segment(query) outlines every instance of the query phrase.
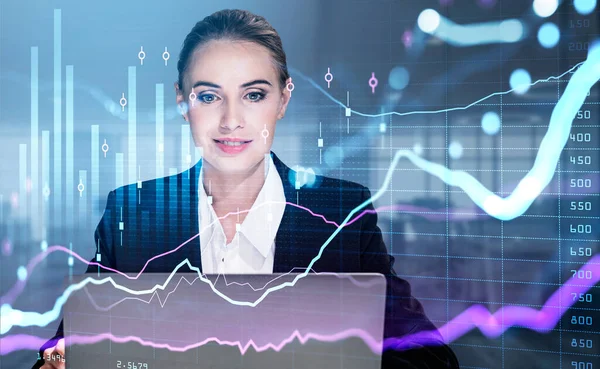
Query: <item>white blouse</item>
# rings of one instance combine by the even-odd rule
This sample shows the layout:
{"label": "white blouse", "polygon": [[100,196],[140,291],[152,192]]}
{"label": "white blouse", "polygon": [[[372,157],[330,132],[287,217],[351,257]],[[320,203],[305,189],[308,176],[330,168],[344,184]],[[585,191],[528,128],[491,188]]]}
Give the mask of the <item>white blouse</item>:
{"label": "white blouse", "polygon": [[[230,243],[226,245],[226,237],[222,226],[212,206],[212,197],[208,196],[203,185],[203,167],[200,171],[198,187],[199,196],[198,211],[200,235],[202,270],[204,274],[273,274],[275,239],[285,208],[285,196],[282,181],[270,155],[268,155],[269,164],[266,171],[266,179],[252,207],[241,224],[236,224],[237,232]],[[268,201],[277,201],[280,203],[264,203]],[[234,213],[228,217],[238,217]]]}

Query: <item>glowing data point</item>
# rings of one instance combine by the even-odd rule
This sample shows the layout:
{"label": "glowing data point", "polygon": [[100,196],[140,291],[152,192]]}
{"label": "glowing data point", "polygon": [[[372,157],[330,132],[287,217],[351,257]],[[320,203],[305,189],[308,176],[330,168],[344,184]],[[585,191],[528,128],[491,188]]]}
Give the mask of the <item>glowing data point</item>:
{"label": "glowing data point", "polygon": [[40,244],[40,247],[41,251],[46,251],[48,247],[48,244],[46,240],[42,240]]}
{"label": "glowing data point", "polygon": [[192,91],[189,96],[189,98],[192,102],[192,108],[195,104],[195,102],[197,98],[197,95]]}
{"label": "glowing data point", "polygon": [[558,0],[534,0],[533,5],[533,9],[536,15],[543,18],[548,17],[555,13],[558,7]]}
{"label": "glowing data point", "polygon": [[573,4],[577,12],[582,15],[587,15],[593,12],[596,6],[597,1],[595,0],[573,0]]}
{"label": "glowing data point", "polygon": [[454,141],[452,142],[451,142],[448,148],[448,152],[451,158],[456,159],[458,159],[462,157],[463,149],[462,145],[458,142]]}
{"label": "glowing data point", "polygon": [[408,85],[410,78],[409,72],[406,68],[399,66],[395,66],[390,72],[388,80],[388,85],[395,90],[399,91],[404,89]]}
{"label": "glowing data point", "polygon": [[125,98],[124,93],[122,93],[122,97],[119,101],[119,102],[122,107],[122,111],[124,111],[124,108],[127,104],[127,99]]}
{"label": "glowing data point", "polygon": [[501,124],[500,118],[496,112],[490,111],[483,115],[481,123],[482,129],[486,134],[490,135],[494,135],[499,132]]}
{"label": "glowing data point", "polygon": [[286,86],[287,89],[290,93],[290,98],[291,96],[291,92],[293,91],[295,87],[293,83],[291,82],[289,82]]}
{"label": "glowing data point", "polygon": [[142,45],[140,52],[138,53],[138,57],[140,60],[142,66],[143,64],[143,60],[144,60],[146,55],[144,51],[143,52],[143,47]]}
{"label": "glowing data point", "polygon": [[413,147],[413,150],[415,154],[421,156],[423,152],[423,148],[421,144],[419,143],[415,143]]}
{"label": "glowing data point", "polygon": [[19,280],[24,281],[27,277],[27,270],[24,266],[20,266],[17,271],[17,275]]}
{"label": "glowing data point", "polygon": [[77,188],[80,193],[80,197],[82,197],[82,192],[83,192],[85,187],[84,186],[80,178],[80,182],[77,187]]}
{"label": "glowing data point", "polygon": [[333,79],[333,76],[331,72],[330,73],[330,69],[328,66],[327,70],[328,70],[324,77],[324,78],[328,85],[328,88],[330,88],[330,83]]}
{"label": "glowing data point", "polygon": [[404,45],[406,48],[410,48],[412,46],[413,40],[413,34],[411,30],[407,30],[403,33],[402,37],[402,41]]}
{"label": "glowing data point", "polygon": [[109,149],[109,147],[106,141],[106,139],[104,139],[104,143],[101,147],[102,150],[104,154],[105,159],[106,157],[106,155]]}
{"label": "glowing data point", "polygon": [[520,95],[524,94],[528,91],[531,86],[531,78],[529,73],[524,69],[520,68],[513,71],[509,79],[509,84],[514,93]]}
{"label": "glowing data point", "polygon": [[544,24],[539,28],[537,37],[540,44],[545,48],[552,48],[557,45],[560,39],[560,31],[558,27],[553,23],[549,22]]}
{"label": "glowing data point", "polygon": [[170,56],[169,52],[167,51],[167,47],[165,47],[165,51],[163,52],[162,57],[165,62],[165,66],[167,66],[167,61],[169,60]]}
{"label": "glowing data point", "polygon": [[71,266],[72,267],[74,263],[74,260],[72,256],[71,255],[68,259],[68,266]]}
{"label": "glowing data point", "polygon": [[439,13],[432,9],[425,9],[419,14],[417,22],[420,29],[424,32],[430,34],[432,33],[439,27],[441,18]]}
{"label": "glowing data point", "polygon": [[269,132],[267,128],[266,129],[266,125],[265,123],[264,128],[261,132],[261,136],[264,138],[264,142],[266,145],[266,140],[269,135]]}
{"label": "glowing data point", "polygon": [[6,239],[5,239],[2,245],[2,249],[3,255],[4,255],[8,256],[12,254],[12,245],[10,241]]}
{"label": "glowing data point", "polygon": [[375,91],[375,87],[378,85],[378,81],[375,76],[374,72],[372,72],[372,75],[368,82],[369,86],[372,88],[372,93],[376,92]]}

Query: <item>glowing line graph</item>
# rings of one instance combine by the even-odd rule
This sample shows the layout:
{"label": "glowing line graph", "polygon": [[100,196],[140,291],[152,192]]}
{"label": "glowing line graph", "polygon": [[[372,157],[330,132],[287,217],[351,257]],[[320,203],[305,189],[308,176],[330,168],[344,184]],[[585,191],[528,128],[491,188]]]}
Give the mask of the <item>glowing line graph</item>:
{"label": "glowing line graph", "polygon": [[[99,311],[108,311],[126,301],[138,301],[146,304],[150,304],[152,300],[156,297],[161,308],[163,308],[172,293],[176,292],[180,285],[184,280],[190,287],[201,278],[195,277],[191,282],[183,275],[172,290],[167,293],[163,301],[157,291],[154,291],[151,297],[147,300],[135,297],[125,297],[105,307],[99,306],[86,287],[83,288],[93,306]],[[268,285],[273,283],[277,280],[292,273],[297,268],[293,268],[292,271],[282,274],[268,281],[261,287],[253,287],[249,282],[241,283],[233,281],[229,283],[225,274],[219,274],[213,283],[216,284],[219,278],[223,277],[225,283],[227,287],[233,285],[242,286],[248,286],[255,292],[264,290]],[[326,275],[334,275],[340,278],[344,278],[348,279],[356,286],[366,288],[382,282],[375,279],[371,282],[362,282],[355,279],[352,275],[348,275],[326,272],[316,272],[313,274]]]}
{"label": "glowing line graph", "polygon": [[[257,345],[253,340],[249,340],[245,345],[238,341],[231,341],[221,340],[215,337],[211,337],[197,343],[178,347],[163,343],[157,343],[134,336],[118,337],[108,333],[91,336],[76,335],[70,336],[73,343],[80,344],[93,344],[107,339],[113,342],[118,343],[136,342],[144,346],[167,349],[174,352],[184,352],[214,342],[220,345],[238,347],[240,353],[245,354],[251,347],[257,352],[262,352],[270,349],[279,352],[288,344],[296,339],[303,344],[312,339],[324,342],[334,342],[352,337],[357,337],[363,340],[374,353],[380,353],[382,350],[382,342],[375,339],[369,334],[361,329],[349,329],[338,333],[327,335],[312,333],[302,334],[296,330],[287,338],[283,340],[278,344],[269,343],[264,345]],[[17,350],[29,347],[36,347],[36,344],[43,344],[42,340],[36,337],[27,335],[16,335],[11,337],[6,337],[0,338],[0,354],[4,355]]]}
{"label": "glowing line graph", "polygon": [[[294,286],[298,280],[308,275],[309,271],[322,255],[326,247],[357,212],[383,195],[388,186],[395,168],[401,158],[406,157],[418,167],[439,178],[450,185],[459,187],[481,208],[488,214],[502,220],[511,220],[523,214],[552,178],[562,150],[554,150],[558,146],[563,149],[568,139],[572,122],[583,103],[591,87],[600,77],[600,48],[596,45],[591,47],[588,57],[574,73],[561,97],[554,108],[550,120],[548,130],[542,141],[532,169],[527,174],[508,197],[502,198],[490,191],[471,175],[463,171],[455,171],[421,158],[410,150],[400,150],[396,152],[384,179],[383,184],[375,194],[350,212],[345,219],[329,237],[309,264],[306,271],[296,276],[293,280],[268,289],[262,296],[253,302],[245,301],[234,301],[216,289],[210,281],[200,278],[209,284],[214,292],[231,303],[238,305],[255,307],[270,293],[286,287]],[[20,324],[37,323],[41,322],[47,324],[58,317],[57,305],[62,306],[59,301],[66,299],[67,291],[57,301],[53,310],[44,314],[50,314],[54,319],[41,318],[40,313],[25,313],[9,308],[12,316],[20,318],[26,315],[32,319],[18,319]],[[178,266],[178,269],[186,263],[194,270],[199,270],[190,265],[187,259]],[[3,326],[0,333],[4,333],[8,330]],[[149,260],[146,265],[151,261],[160,255]],[[8,323],[6,327],[13,327]],[[173,253],[176,249],[167,253]]]}
{"label": "glowing line graph", "polygon": [[[166,252],[155,256],[149,259],[139,273],[133,277],[114,269],[110,268],[98,263],[91,263],[78,254],[63,246],[58,245],[52,246],[34,257],[28,264],[26,268],[27,272],[25,280],[18,280],[4,296],[0,300],[0,305],[10,304],[14,302],[19,295],[23,290],[27,281],[32,274],[36,266],[48,255],[58,251],[64,252],[74,257],[85,264],[99,267],[112,272],[118,273],[130,279],[137,279],[146,269],[149,263],[154,260],[175,252],[193,240],[201,234],[208,228],[220,220],[230,216],[248,212],[269,204],[282,204],[282,202],[276,201],[267,201],[248,209],[228,213],[221,217],[219,217],[212,222],[204,229],[172,250]],[[311,209],[291,202],[285,202],[285,204],[299,208],[308,212],[313,216],[321,218],[325,223],[334,225],[336,227],[340,226],[334,221],[328,220],[324,215],[313,212]],[[371,210],[366,210],[345,225],[350,225],[359,219],[365,214],[375,212]],[[380,210],[389,208],[389,205],[376,209]],[[297,268],[293,268],[289,273],[293,272]]]}
{"label": "glowing line graph", "polygon": [[[308,82],[323,94],[329,99],[344,109],[350,109],[351,113],[359,116],[375,118],[382,117],[390,115],[405,116],[424,114],[439,114],[456,111],[464,111],[491,98],[512,93],[514,89],[492,93],[464,106],[455,107],[451,108],[434,110],[421,110],[402,112],[393,111],[380,113],[364,113],[353,109],[334,97],[316,82],[312,79],[296,69],[289,68],[295,73]],[[564,72],[557,76],[549,76],[548,78],[536,80],[536,81],[529,84],[529,86],[534,86],[540,83],[545,83],[554,80],[559,80],[565,76],[572,73],[585,63],[588,60],[578,63]]]}
{"label": "glowing line graph", "polygon": [[[555,291],[540,310],[521,306],[511,306],[503,307],[492,314],[483,305],[473,305],[438,329],[445,343],[451,343],[473,329],[478,328],[488,338],[498,337],[511,327],[519,326],[542,333],[546,333],[556,326],[561,317],[576,303],[572,295],[578,296],[589,291],[596,284],[600,281],[600,255],[594,255],[579,271],[591,271],[593,278],[581,281],[575,277],[571,278]],[[383,345],[363,330],[357,329],[348,329],[338,333],[329,335],[320,335],[312,333],[301,335],[298,331],[294,331],[289,337],[278,344],[271,343],[258,347],[251,339],[245,345],[238,341],[222,341],[215,337],[208,338],[198,343],[181,347],[174,347],[167,344],[149,342],[135,336],[121,337],[116,337],[110,334],[104,334],[92,336],[71,336],[74,343],[90,344],[109,339],[115,342],[137,342],[143,345],[180,352],[195,348],[210,342],[215,342],[221,345],[237,346],[243,355],[251,346],[258,352],[270,349],[279,351],[286,345],[297,339],[304,344],[309,338],[325,342],[331,342],[352,337],[359,337],[375,352],[392,348],[397,349],[409,348],[416,342],[427,344],[436,344],[436,332],[424,331],[402,337],[391,337],[384,340]],[[0,354],[4,355],[14,351],[25,349],[36,349],[46,341],[38,337],[20,334],[0,338]],[[568,301],[563,306],[562,301]]]}
{"label": "glowing line graph", "polygon": [[[56,245],[48,248],[43,252],[35,256],[28,264],[26,268],[26,278],[17,280],[8,292],[0,298],[0,305],[7,304],[12,304],[22,292],[28,280],[33,273],[36,267],[44,258],[53,253],[59,251],[69,254],[89,265],[89,262],[78,254],[62,246]],[[384,211],[410,211],[415,212],[415,215],[424,217],[433,220],[446,219],[446,209],[439,209],[437,213],[428,208],[409,205],[394,205],[392,206],[382,206],[372,210],[366,210],[347,224],[350,225],[359,219],[364,215],[370,213],[378,213]],[[449,213],[450,218],[467,219],[472,219],[478,216],[484,216],[488,214],[475,214],[467,209],[459,210]],[[309,209],[294,203],[286,202],[286,204],[308,211],[313,216],[322,218],[326,223],[331,224],[337,227],[339,226],[335,221],[331,221],[327,219],[321,214],[314,213]],[[255,206],[251,209],[238,211],[240,213],[248,212],[261,206],[271,203],[281,203],[272,201]],[[195,236],[190,239],[170,252],[174,252],[196,237]],[[217,219],[223,219],[231,215],[237,215],[238,212],[230,213]],[[156,258],[169,255],[165,253],[156,256],[148,262]],[[138,276],[144,271],[147,265],[146,264]],[[278,279],[280,277],[276,277],[273,281]],[[289,272],[292,273],[296,268]]]}

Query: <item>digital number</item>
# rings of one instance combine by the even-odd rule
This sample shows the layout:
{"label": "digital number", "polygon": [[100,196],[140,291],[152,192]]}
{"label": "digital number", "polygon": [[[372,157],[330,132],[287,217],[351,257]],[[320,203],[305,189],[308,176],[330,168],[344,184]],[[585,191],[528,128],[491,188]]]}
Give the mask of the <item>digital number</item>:
{"label": "digital number", "polygon": [[582,19],[578,20],[570,20],[570,28],[586,28],[590,27],[590,23],[589,19],[585,19],[581,20]]}
{"label": "digital number", "polygon": [[580,361],[572,361],[571,364],[573,368],[578,369],[593,369],[593,365],[592,362]]}
{"label": "digital number", "polygon": [[590,293],[571,293],[573,300],[573,301],[591,303],[592,301],[592,294]]}
{"label": "digital number", "polygon": [[573,164],[586,165],[590,165],[592,160],[591,156],[587,155],[587,156],[580,155],[578,156],[570,156],[570,162]]}
{"label": "digital number", "polygon": [[571,343],[571,347],[583,348],[587,348],[589,349],[593,348],[593,341],[590,339],[582,339],[576,340],[578,339],[572,339]]}
{"label": "digital number", "polygon": [[576,115],[577,119],[583,119],[587,120],[591,118],[591,111],[589,110],[579,110]]}
{"label": "digital number", "polygon": [[569,51],[587,51],[589,48],[589,42],[569,42]]}
{"label": "digital number", "polygon": [[590,201],[571,201],[570,204],[570,210],[589,211],[591,211],[592,207],[592,205]]}
{"label": "digital number", "polygon": [[589,188],[592,186],[591,179],[571,179],[570,181],[570,185],[571,187],[584,188]]}
{"label": "digital number", "polygon": [[573,225],[575,224],[570,224],[570,233],[583,234],[591,234],[592,232],[592,226],[588,224],[584,225],[585,224],[581,224]]}
{"label": "digital number", "polygon": [[572,276],[572,278],[580,279],[584,279],[588,280],[592,279],[592,271],[590,270],[571,270]]}
{"label": "digital number", "polygon": [[590,247],[577,247],[579,248],[570,247],[570,255],[573,256],[592,256],[592,248]]}
{"label": "digital number", "polygon": [[572,141],[579,142],[590,142],[591,140],[591,133],[571,133],[570,136],[569,136]]}
{"label": "digital number", "polygon": [[147,369],[149,368],[148,363],[142,362],[134,362],[128,361],[126,366],[122,361],[118,360],[117,361],[117,368],[136,369]]}
{"label": "digital number", "polygon": [[571,319],[571,324],[576,325],[584,325],[591,326],[593,323],[592,317],[590,316],[572,316]]}
{"label": "digital number", "polygon": [[59,355],[55,354],[48,354],[47,353],[45,361],[61,362],[65,362],[65,360],[64,356]]}

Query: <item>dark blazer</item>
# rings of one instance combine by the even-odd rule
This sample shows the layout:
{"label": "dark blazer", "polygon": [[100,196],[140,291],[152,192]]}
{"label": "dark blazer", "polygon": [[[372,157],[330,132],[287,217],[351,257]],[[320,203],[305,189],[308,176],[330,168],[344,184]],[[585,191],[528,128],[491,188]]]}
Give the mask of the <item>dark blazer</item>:
{"label": "dark blazer", "polygon": [[[186,244],[175,252],[152,261],[147,265],[145,272],[170,272],[186,257],[194,267],[201,268],[199,227],[198,220],[198,182],[202,159],[196,165],[181,173],[171,176],[123,186],[109,193],[104,214],[95,232],[96,257],[91,261],[128,273],[138,273],[150,258]],[[397,276],[393,268],[394,257],[389,255],[377,223],[377,215],[374,211],[365,214],[357,221],[343,228],[326,247],[322,255],[312,268],[315,272],[376,272],[387,276],[387,288],[384,337],[398,337],[424,330],[435,330],[435,327],[425,315],[421,304],[412,296],[409,283]],[[295,173],[271,151],[272,158],[283,184],[286,201],[296,203],[340,224],[353,209],[371,197],[370,189],[354,182],[321,176],[317,176],[314,186],[295,189]],[[305,269],[337,227],[299,208],[287,204],[275,240],[274,273],[287,273],[294,267]],[[440,335],[438,344],[426,347],[416,344],[415,348],[401,352],[391,350],[383,353],[384,367],[421,368],[458,368],[456,357],[448,346],[442,344]],[[57,335],[41,348],[51,347],[63,334],[61,321]],[[89,266],[88,272],[106,272],[97,266]],[[375,210],[370,204],[361,210]],[[38,367],[43,360],[39,360],[34,368]]]}

